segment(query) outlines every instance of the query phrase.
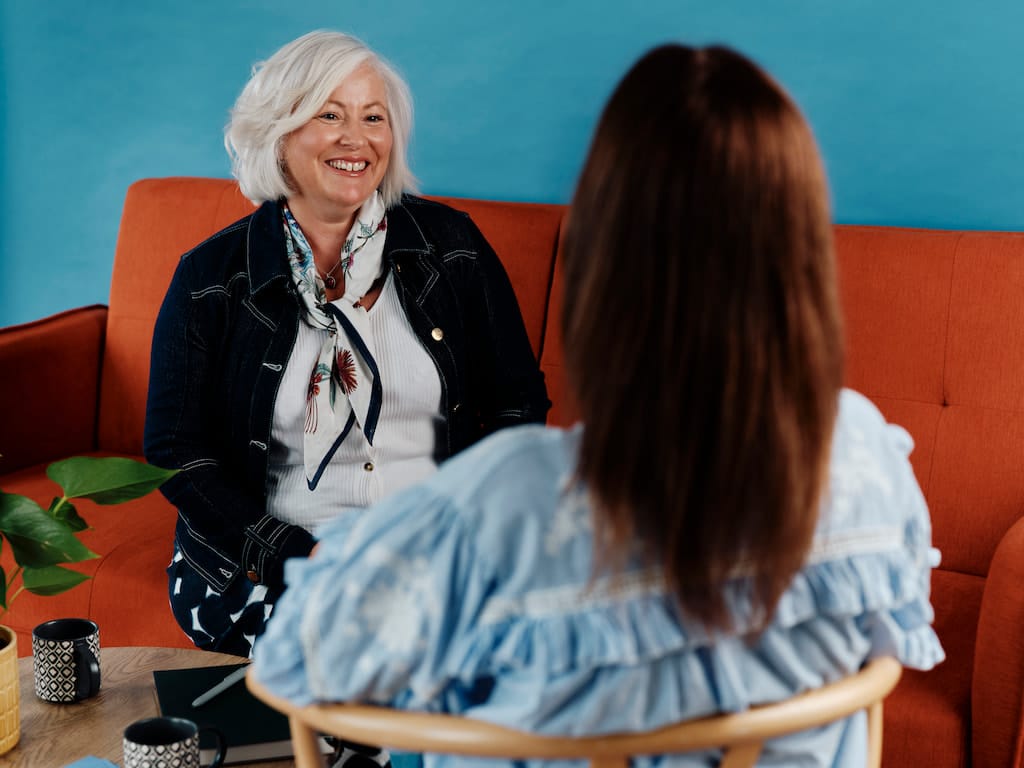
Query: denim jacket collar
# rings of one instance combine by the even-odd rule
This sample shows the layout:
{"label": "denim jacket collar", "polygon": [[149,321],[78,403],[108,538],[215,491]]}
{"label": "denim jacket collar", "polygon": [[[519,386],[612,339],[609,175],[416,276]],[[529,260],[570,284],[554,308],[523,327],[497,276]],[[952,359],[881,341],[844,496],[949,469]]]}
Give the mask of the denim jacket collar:
{"label": "denim jacket collar", "polygon": [[385,259],[392,261],[406,254],[425,254],[433,251],[425,235],[409,210],[403,205],[399,205],[388,210],[388,227],[384,253]]}
{"label": "denim jacket collar", "polygon": [[264,203],[252,214],[247,231],[246,255],[250,289],[251,294],[256,294],[275,281],[280,279],[289,280],[290,273],[286,260],[286,251],[280,201],[269,201]]}

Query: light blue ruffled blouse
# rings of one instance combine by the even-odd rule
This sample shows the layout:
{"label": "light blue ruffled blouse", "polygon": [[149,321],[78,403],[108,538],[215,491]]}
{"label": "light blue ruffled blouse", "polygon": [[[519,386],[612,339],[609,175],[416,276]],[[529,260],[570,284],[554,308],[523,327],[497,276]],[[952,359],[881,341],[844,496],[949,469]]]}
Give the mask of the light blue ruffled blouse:
{"label": "light blue ruffled blouse", "polygon": [[[724,587],[737,632],[711,635],[700,625],[681,619],[655,570],[634,564],[617,576],[594,576],[593,541],[587,493],[570,482],[581,431],[530,426],[501,431],[446,463],[434,477],[367,511],[328,525],[315,558],[286,563],[287,589],[254,650],[255,675],[272,691],[297,702],[359,700],[421,710],[453,712],[544,734],[590,734],[647,729],[690,718],[782,699],[848,675],[873,656],[894,655],[906,666],[927,670],[945,658],[932,626],[929,580],[939,554],[931,548],[928,510],[907,458],[913,443],[905,430],[889,424],[861,394],[843,391],[833,442],[828,488],[809,558],[782,598],[768,628],[758,636],[748,633],[754,621],[737,591]],[[866,746],[866,718],[861,713],[838,723],[770,743],[759,765],[863,766]],[[713,754],[637,760],[637,764],[707,766],[717,763]],[[473,760],[427,756],[427,766],[465,766]]]}

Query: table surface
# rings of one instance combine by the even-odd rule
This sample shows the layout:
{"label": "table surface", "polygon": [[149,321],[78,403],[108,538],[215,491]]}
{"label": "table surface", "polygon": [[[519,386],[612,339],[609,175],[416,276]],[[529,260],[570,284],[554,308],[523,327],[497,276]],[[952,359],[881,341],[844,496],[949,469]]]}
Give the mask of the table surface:
{"label": "table surface", "polygon": [[[120,765],[123,759],[122,736],[125,727],[136,720],[159,714],[152,674],[154,670],[230,664],[242,661],[238,657],[196,650],[147,647],[101,648],[101,689],[95,697],[75,704],[54,704],[37,699],[34,690],[31,656],[19,659],[19,678],[21,709],[21,734],[18,746],[0,758],[0,764],[6,768],[58,768],[89,755],[104,758]],[[258,763],[259,768],[286,768],[295,765],[291,760]]]}

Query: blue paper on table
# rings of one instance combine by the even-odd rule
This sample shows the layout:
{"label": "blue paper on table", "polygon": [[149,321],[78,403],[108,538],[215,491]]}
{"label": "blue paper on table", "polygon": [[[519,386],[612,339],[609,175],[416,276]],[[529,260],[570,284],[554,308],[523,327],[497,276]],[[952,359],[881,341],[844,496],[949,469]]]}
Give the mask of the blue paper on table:
{"label": "blue paper on table", "polygon": [[104,759],[93,756],[88,756],[66,765],[64,768],[119,768],[116,764]]}

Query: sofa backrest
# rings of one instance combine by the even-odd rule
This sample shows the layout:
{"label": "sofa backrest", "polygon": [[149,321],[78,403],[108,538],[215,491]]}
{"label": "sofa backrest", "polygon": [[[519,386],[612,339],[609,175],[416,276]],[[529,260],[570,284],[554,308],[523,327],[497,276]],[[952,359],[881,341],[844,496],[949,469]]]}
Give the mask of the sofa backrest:
{"label": "sofa backrest", "polygon": [[[985,577],[996,545],[1012,524],[1024,514],[1024,311],[1024,233],[939,231],[906,228],[838,225],[835,233],[846,342],[846,384],[872,399],[891,421],[906,428],[916,441],[911,460],[932,512],[935,545],[943,552],[942,569]],[[560,270],[555,277],[541,364],[555,405],[548,420],[564,425],[575,416],[565,388],[558,320],[563,298]]]}
{"label": "sofa backrest", "polygon": [[97,440],[99,449],[141,455],[152,333],[162,300],[181,255],[220,229],[252,211],[255,207],[239,193],[236,183],[229,180],[198,178],[152,178],[135,182],[128,190],[121,219],[113,268],[105,349],[103,358]]}
{"label": "sofa backrest", "polygon": [[[907,428],[917,443],[911,460],[932,509],[936,545],[946,553],[942,568],[983,577],[1001,535],[1023,514],[1024,473],[1018,470],[1024,442],[1024,234],[946,231],[864,226],[835,227],[847,343],[847,383],[875,401],[890,420]],[[140,453],[152,329],[164,292],[180,256],[207,236],[253,210],[231,179],[167,178],[139,180],[128,190],[116,253],[103,367],[99,424],[99,448],[130,453]],[[558,316],[563,294],[560,274],[553,268],[565,206],[437,198],[471,215],[505,264],[517,294],[531,342],[546,376],[553,405],[549,422],[568,425],[576,416],[565,390]],[[965,519],[980,517],[986,522],[970,524],[970,541],[960,541]]]}
{"label": "sofa backrest", "polygon": [[1024,280],[1024,233],[942,231],[868,226],[838,226],[836,236],[847,341],[847,381],[872,399],[891,421],[907,428],[916,441],[911,460],[932,512],[934,543],[943,553],[942,570],[985,577],[996,545],[1013,523],[1024,514]]}
{"label": "sofa backrest", "polygon": [[[928,687],[911,671],[905,677],[907,694],[887,701],[888,720],[937,716],[948,738],[936,741],[925,730],[910,728],[888,742],[888,749],[915,754],[929,744],[938,751],[960,750],[974,737],[982,745],[981,731],[964,731],[972,717],[992,720],[992,713],[971,700],[972,674],[1004,677],[1008,700],[1019,703],[1020,679],[998,666],[986,674],[989,659],[1019,655],[980,645],[975,659],[975,633],[994,549],[1024,512],[1024,334],[1024,233],[944,231],[866,226],[835,227],[846,340],[846,383],[871,398],[891,421],[908,429],[917,445],[910,457],[931,509],[934,542],[944,557],[932,580],[937,628],[949,661],[930,674]],[[230,180],[200,178],[140,180],[128,190],[115,260],[102,373],[97,448],[136,455],[141,452],[152,328],[165,291],[180,255],[210,235],[253,209]],[[565,206],[442,199],[472,216],[506,266],[521,306],[530,340],[539,357],[553,404],[548,422],[565,426],[576,418],[565,384],[558,320],[565,291],[556,263]],[[1019,622],[993,623],[987,631],[1013,644],[1019,636]],[[1016,709],[1008,708],[1009,729],[1015,728]],[[901,743],[919,730],[923,735],[911,745]],[[656,410],[657,403],[637,405]]]}
{"label": "sofa backrest", "polygon": [[[140,455],[150,359],[150,342],[158,310],[181,255],[217,231],[253,211],[253,205],[242,196],[235,181],[226,179],[177,177],[145,179],[132,184],[127,192],[115,255],[102,374],[97,446],[103,450]],[[564,206],[524,203],[511,203],[452,198],[434,198],[470,214],[504,263],[517,296],[534,352],[540,354],[560,222]]]}

